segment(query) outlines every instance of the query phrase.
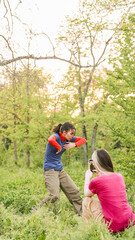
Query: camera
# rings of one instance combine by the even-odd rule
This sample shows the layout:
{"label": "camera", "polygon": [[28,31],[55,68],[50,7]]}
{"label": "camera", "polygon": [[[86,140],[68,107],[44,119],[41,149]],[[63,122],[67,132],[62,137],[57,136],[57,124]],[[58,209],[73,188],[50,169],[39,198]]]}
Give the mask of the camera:
{"label": "camera", "polygon": [[88,161],[91,162],[90,167],[90,171],[96,170],[95,169],[95,168],[93,164],[93,160],[91,159]]}

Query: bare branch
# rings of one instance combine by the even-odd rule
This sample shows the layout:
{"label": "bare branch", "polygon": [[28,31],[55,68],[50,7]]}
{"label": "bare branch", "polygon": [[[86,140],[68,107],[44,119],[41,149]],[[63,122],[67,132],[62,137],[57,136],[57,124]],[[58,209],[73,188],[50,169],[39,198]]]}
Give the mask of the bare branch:
{"label": "bare branch", "polygon": [[52,56],[41,56],[37,57],[33,55],[28,55],[26,56],[21,56],[13,58],[8,60],[0,61],[0,66],[5,66],[11,63],[25,59],[41,60],[47,60],[52,59],[52,60],[54,59],[62,61],[73,65],[80,68],[89,68],[94,66],[90,65],[81,65],[74,63],[69,60],[55,56],[56,55]]}
{"label": "bare branch", "polygon": [[33,36],[43,35],[48,38],[49,41],[52,47],[54,56],[55,56],[55,48],[49,36],[45,33],[44,32],[40,33],[35,33],[31,32]]}
{"label": "bare branch", "polygon": [[105,46],[102,52],[102,53],[96,63],[95,66],[98,66],[100,61],[104,55],[106,51],[106,49],[109,43],[112,39],[115,33],[114,32],[110,38],[109,38],[105,44]]}
{"label": "bare branch", "polygon": [[19,0],[19,2],[16,7],[15,10],[16,11],[19,6],[22,2],[23,1]]}
{"label": "bare branch", "polygon": [[134,7],[135,5],[135,1],[131,3],[119,3],[116,5],[117,4],[112,4],[106,5],[108,4],[104,5],[102,6],[108,7],[106,6],[111,7],[109,6],[116,7],[129,6]]}
{"label": "bare branch", "polygon": [[27,26],[29,25],[25,23],[20,20],[17,16],[13,14],[12,16],[18,20],[20,22],[22,22],[20,23],[24,25],[29,29],[31,29]]}
{"label": "bare branch", "polygon": [[[13,25],[12,12],[10,5],[8,0],[4,1],[6,0],[3,0],[4,7],[6,11],[4,15],[4,17],[7,21],[9,30],[10,32],[10,25],[9,20],[7,16],[7,15],[9,11],[11,18],[11,22],[12,30],[13,32]],[[7,2],[7,6],[6,4]]]}
{"label": "bare branch", "polygon": [[[123,17],[120,22],[116,25],[116,28],[114,32],[110,38],[109,38],[105,44],[105,46],[102,53],[97,62],[95,65],[96,66],[98,66],[101,62],[100,61],[104,55],[106,51],[107,46],[108,46],[110,41],[111,41],[113,37],[116,33],[118,30],[118,28],[125,18],[124,19],[124,14]],[[127,11],[126,14],[127,16],[127,13],[131,10],[132,6],[130,6]]]}
{"label": "bare branch", "polygon": [[42,35],[48,38],[49,41],[52,47],[53,51],[53,55],[55,56],[55,48],[49,36],[45,33],[44,32],[40,33],[33,33],[33,31],[29,28],[27,24],[21,21],[20,18],[19,18],[15,15],[12,16],[15,18],[20,22],[21,22],[21,24],[27,27],[31,35],[32,34],[34,36],[38,36]]}
{"label": "bare branch", "polygon": [[6,0],[9,10],[11,17],[12,15],[12,11],[8,0]]}
{"label": "bare branch", "polygon": [[105,61],[105,58],[103,59],[99,62],[98,61],[98,65],[95,66],[98,66],[103,62]]}
{"label": "bare branch", "polygon": [[5,3],[5,0],[3,0],[4,7],[6,12],[5,13],[3,17],[5,17],[7,15],[8,11],[7,7]]}
{"label": "bare branch", "polygon": [[2,35],[0,35],[0,37],[2,37],[5,41],[6,42],[8,47],[10,50],[12,54],[12,58],[14,58],[14,54],[12,49],[10,45],[8,40]]}
{"label": "bare branch", "polygon": [[10,28],[10,26],[8,18],[6,16],[8,12],[7,5],[6,7],[5,0],[3,0],[4,7],[6,12],[5,13],[3,17],[7,20],[8,26],[9,30]]}

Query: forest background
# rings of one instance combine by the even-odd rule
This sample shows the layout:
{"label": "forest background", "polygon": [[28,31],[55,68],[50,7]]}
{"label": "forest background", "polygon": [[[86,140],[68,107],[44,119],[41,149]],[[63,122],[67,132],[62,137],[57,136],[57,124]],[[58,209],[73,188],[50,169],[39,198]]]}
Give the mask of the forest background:
{"label": "forest background", "polygon": [[[63,155],[62,160],[64,167],[80,189],[83,198],[83,192],[84,176],[88,160],[95,149],[103,148],[107,150],[111,156],[115,170],[124,175],[127,191],[127,198],[134,211],[135,209],[135,192],[134,187],[135,179],[134,175],[135,169],[135,95],[135,2],[131,0],[91,0],[79,1],[78,10],[70,16],[66,16],[64,21],[58,31],[56,39],[52,40],[46,32],[36,30],[32,24],[33,19],[30,19],[31,24],[20,17],[20,11],[23,7],[23,1],[15,0],[13,4],[7,0],[0,0],[1,9],[0,56],[1,75],[0,86],[0,186],[1,191],[0,200],[0,239],[34,239],[39,240],[50,239],[135,239],[135,230],[132,228],[120,234],[111,235],[105,227],[93,222],[89,225],[84,224],[81,218],[75,215],[71,205],[62,193],[59,202],[54,206],[44,207],[29,217],[32,207],[38,204],[47,193],[45,189],[42,174],[43,162],[47,140],[52,133],[52,128],[58,124],[67,121],[72,122],[76,128],[76,136],[84,136],[88,142],[82,147],[68,151]],[[58,77],[48,70],[52,64],[60,63],[62,68],[62,77]],[[18,35],[23,43],[19,43]],[[32,5],[30,11],[34,11]]]}

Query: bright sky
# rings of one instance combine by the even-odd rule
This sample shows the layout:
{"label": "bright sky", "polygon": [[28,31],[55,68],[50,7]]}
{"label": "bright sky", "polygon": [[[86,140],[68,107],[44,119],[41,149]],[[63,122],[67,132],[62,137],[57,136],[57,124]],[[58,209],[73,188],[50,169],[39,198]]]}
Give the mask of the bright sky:
{"label": "bright sky", "polygon": [[78,9],[79,5],[79,0],[37,0],[38,4],[39,14],[39,18],[36,20],[35,18],[35,25],[37,20],[38,20],[39,24],[42,23],[41,27],[42,29],[47,31],[47,33],[53,37],[57,34],[57,31],[59,26],[65,18],[65,15],[70,14],[72,14]]}
{"label": "bright sky", "polygon": [[[67,15],[71,15],[78,10],[80,0],[23,0],[21,4],[19,6],[17,10],[17,11],[23,20],[23,21],[28,23],[28,24],[34,31],[39,33],[41,32],[45,32],[51,39],[54,43],[55,38],[57,35],[59,28],[59,27],[63,22],[65,20],[65,16]],[[42,61],[38,62],[38,64],[45,67],[45,69],[53,74],[56,80],[61,77],[61,74],[63,74],[68,66],[68,65],[63,62],[62,62],[55,60],[50,60],[46,61]],[[33,46],[30,47],[35,50],[34,51],[36,54],[41,53],[41,55],[46,54],[46,48],[47,50],[50,48],[50,44],[46,37],[41,37],[39,42],[33,42]],[[20,32],[19,36],[17,31],[16,39],[21,36],[21,32]],[[23,46],[24,42],[20,45]]]}
{"label": "bright sky", "polygon": [[[57,35],[57,33],[59,29],[59,27],[65,19],[66,14],[67,15],[71,15],[75,12],[76,12],[79,6],[79,0],[37,0],[37,3],[39,14],[37,18],[34,22],[35,26],[39,26],[40,29],[41,27],[41,31],[43,31],[48,34],[51,39],[54,40]],[[48,70],[52,72],[55,78],[55,81],[58,81],[62,74],[65,73],[65,68],[69,67],[68,66],[66,63],[55,60],[53,61],[51,60],[44,62],[45,66]]]}
{"label": "bright sky", "polygon": [[[34,29],[39,29],[43,31],[45,31],[53,37],[56,35],[59,26],[64,19],[64,15],[71,14],[77,10],[79,6],[79,0],[23,0],[21,4],[19,6],[17,10],[17,13],[19,13],[22,19],[26,20],[27,18],[27,23],[34,26],[36,28]],[[14,3],[18,1],[16,0],[15,0]]]}
{"label": "bright sky", "polygon": [[[39,33],[43,32],[47,34],[51,39],[53,43],[58,32],[59,26],[63,23],[64,26],[65,15],[73,16],[77,11],[79,7],[80,0],[24,0],[17,6],[16,13],[19,19],[20,18],[22,22],[27,23],[34,33]],[[22,24],[16,19],[14,19],[14,32],[13,36],[14,48],[16,51],[16,56],[23,55],[28,55],[28,39],[26,39],[26,25]],[[48,54],[48,52],[52,55],[51,49],[52,49],[48,39],[40,35],[40,37],[34,37],[31,41],[30,49],[29,53],[38,56],[44,56]],[[45,61],[37,61],[38,66],[42,66],[48,73],[52,73],[57,81],[63,73],[65,73],[67,68],[68,68],[68,64],[57,60],[51,60]],[[3,23],[7,23],[5,17],[3,21],[1,16],[4,16],[5,11],[4,4],[2,9],[1,5],[0,17],[1,23],[0,21],[1,34],[7,36],[8,32],[3,33],[4,26]],[[20,0],[11,0],[10,3],[12,9],[16,7],[19,1]],[[6,50],[1,44],[1,53],[3,48],[3,53],[2,53],[5,58],[10,58],[11,56],[6,57]],[[115,15],[114,19],[117,21],[117,17]],[[9,19],[11,18],[7,13]],[[66,58],[66,53],[64,57]],[[9,56],[9,50],[8,53]]]}
{"label": "bright sky", "polygon": [[[33,32],[38,33],[45,32],[51,39],[53,43],[57,34],[60,26],[64,21],[66,15],[71,15],[78,10],[80,0],[23,0],[18,6],[16,10],[17,15],[21,20],[23,22],[28,24],[29,28],[31,28]],[[28,43],[26,39],[26,25],[22,24],[16,19],[14,19],[14,29],[13,36],[14,48],[16,51],[16,56],[23,55],[27,55]],[[58,80],[65,71],[68,66],[66,63],[55,60],[50,60],[46,61],[37,61],[38,66],[43,66],[47,72],[54,74],[54,80]],[[34,53],[36,55],[43,55],[47,54],[50,49],[50,56],[51,54],[51,46],[47,38],[43,37],[37,38],[32,39],[31,44],[30,53]],[[5,17],[2,21],[2,16],[4,16],[5,10],[4,6],[1,1],[1,12],[0,16],[1,20],[1,26],[4,26],[5,22],[7,24]],[[20,0],[14,0],[10,2],[11,9],[15,9],[19,1]],[[3,33],[4,28],[2,27],[0,33],[6,36],[7,32]],[[8,58],[12,57],[6,55],[6,51],[4,50],[3,55]],[[8,14],[8,18],[10,19],[10,15]],[[15,14],[14,12],[11,13]]]}

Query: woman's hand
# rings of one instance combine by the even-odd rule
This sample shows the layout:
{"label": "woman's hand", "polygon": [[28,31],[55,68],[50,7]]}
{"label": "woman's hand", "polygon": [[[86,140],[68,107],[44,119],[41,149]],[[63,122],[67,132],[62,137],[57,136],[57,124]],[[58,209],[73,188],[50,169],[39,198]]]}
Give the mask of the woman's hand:
{"label": "woman's hand", "polygon": [[74,142],[68,142],[62,147],[67,150],[68,150],[75,147],[76,146]]}
{"label": "woman's hand", "polygon": [[90,166],[92,163],[93,165],[93,161],[89,161],[88,164],[88,171],[89,169],[91,173],[92,171],[92,174],[96,173],[97,175],[97,170],[95,169],[91,171]]}
{"label": "woman's hand", "polygon": [[59,150],[55,153],[58,154],[62,151],[60,150]]}

